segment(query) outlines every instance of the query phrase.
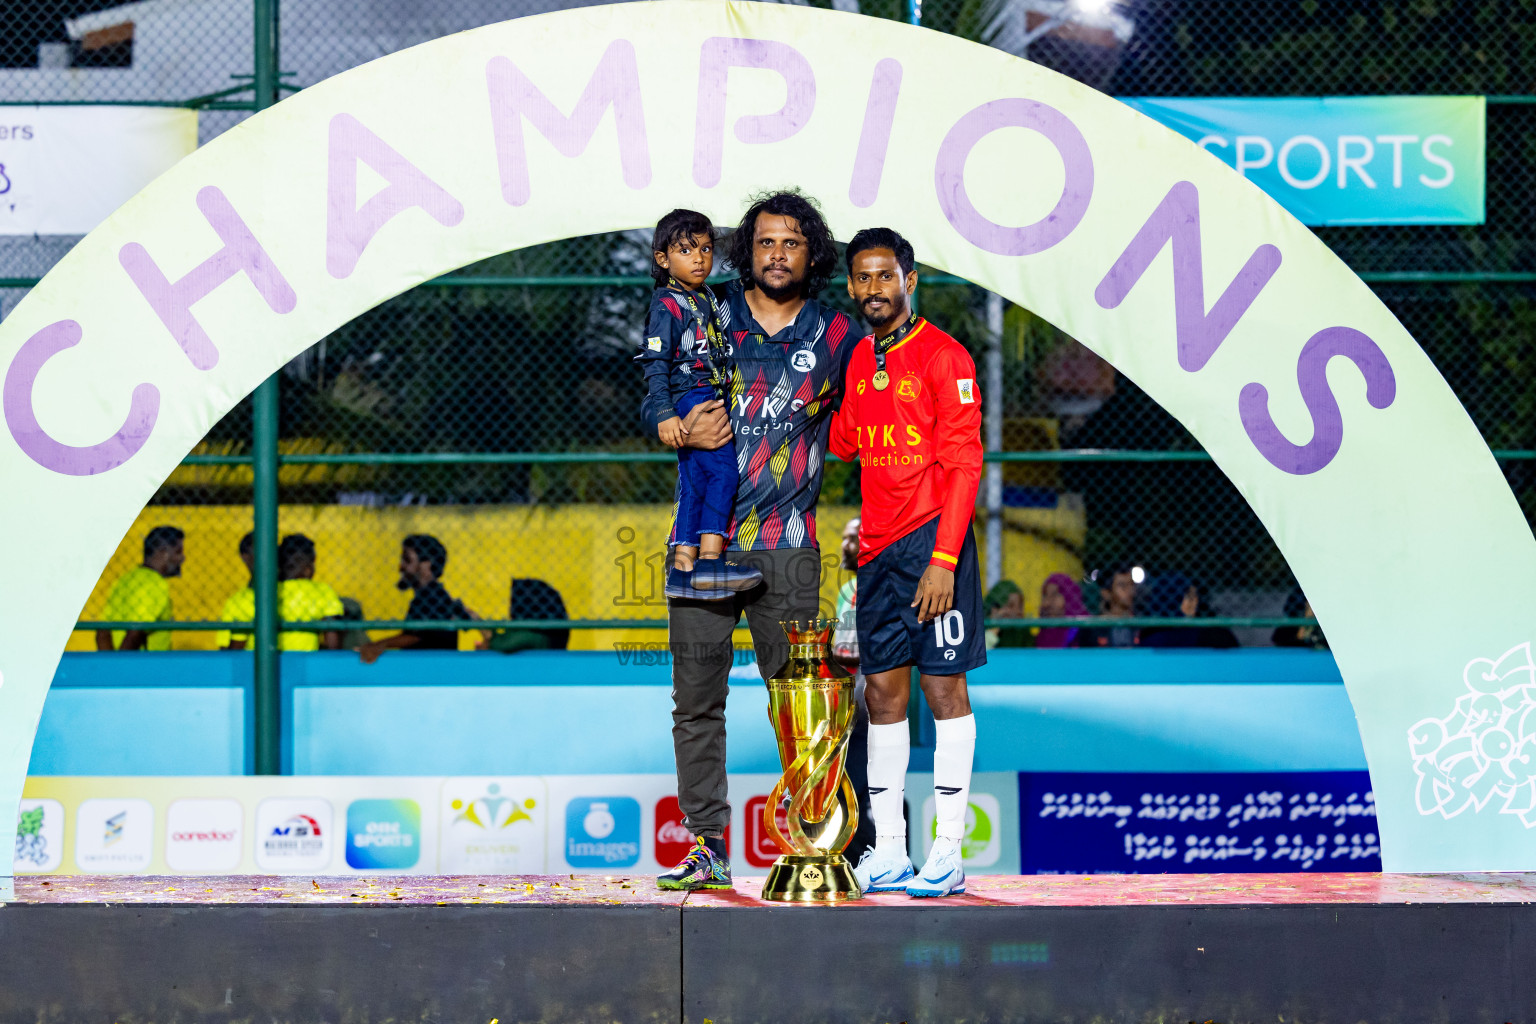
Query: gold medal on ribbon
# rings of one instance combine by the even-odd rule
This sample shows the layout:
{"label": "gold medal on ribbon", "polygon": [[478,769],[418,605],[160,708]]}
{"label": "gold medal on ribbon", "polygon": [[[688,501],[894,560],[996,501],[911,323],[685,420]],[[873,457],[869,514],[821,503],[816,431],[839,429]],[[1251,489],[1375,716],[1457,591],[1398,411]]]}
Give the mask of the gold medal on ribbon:
{"label": "gold medal on ribbon", "polygon": [[876,371],[872,378],[874,388],[878,391],[883,391],[888,387],[890,379],[888,373],[882,369]]}

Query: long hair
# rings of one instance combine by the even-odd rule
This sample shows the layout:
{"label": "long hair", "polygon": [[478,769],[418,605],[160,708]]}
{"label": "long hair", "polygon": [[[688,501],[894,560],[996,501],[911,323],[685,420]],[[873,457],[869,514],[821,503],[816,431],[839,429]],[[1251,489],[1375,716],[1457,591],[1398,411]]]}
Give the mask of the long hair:
{"label": "long hair", "polygon": [[826,286],[837,268],[837,254],[832,234],[815,201],[796,189],[771,193],[762,193],[754,197],[738,228],[729,238],[727,258],[744,284],[751,284],[753,265],[753,243],[756,223],[759,215],[764,213],[791,218],[796,221],[809,246],[808,266],[802,294],[808,298],[816,295]]}

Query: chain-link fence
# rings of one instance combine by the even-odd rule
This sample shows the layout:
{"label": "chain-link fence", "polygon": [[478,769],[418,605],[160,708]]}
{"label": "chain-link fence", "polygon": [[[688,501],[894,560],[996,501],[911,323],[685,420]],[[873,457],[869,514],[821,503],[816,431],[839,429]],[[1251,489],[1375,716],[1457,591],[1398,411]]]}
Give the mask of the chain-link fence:
{"label": "chain-link fence", "polygon": [[[484,619],[570,618],[572,648],[659,641],[661,545],[669,520],[676,461],[640,430],[641,380],[630,359],[648,300],[648,238],[622,234],[587,237],[503,255],[397,297],[340,329],[290,364],[281,375],[279,530],[307,534],[318,546],[317,577],[333,584],[361,620],[400,619],[408,599],[396,586],[401,537],[431,533],[448,546],[447,585]],[[1101,5],[1062,22],[1057,0],[832,1],[824,6],[910,20],[1017,52],[1108,93],[1119,96],[1488,94],[1486,223],[1478,226],[1331,227],[1317,233],[1370,283],[1443,372],[1502,461],[1523,505],[1536,506],[1536,345],[1536,187],[1536,7],[1525,0],[1391,3],[1384,0],[1258,0],[1241,6],[1198,0],[1129,0]],[[1004,374],[1001,519],[1002,575],[1022,586],[1024,614],[1036,615],[1044,578],[1058,571],[1079,579],[1119,562],[1200,580],[1216,613],[1250,621],[1237,632],[1244,643],[1269,643],[1271,619],[1304,613],[1285,562],[1242,498],[1174,419],[1089,350],[1019,307],[1000,311],[983,290],[954,279],[928,277],[922,307],[982,360],[1000,332]],[[29,0],[0,10],[0,102],[155,102],[199,105],[204,140],[225,130],[252,109],[252,0],[149,0],[115,7],[96,0]],[[144,511],[81,616],[100,618],[111,584],[139,562],[144,533],[162,523],[185,530],[187,563],[172,592],[177,620],[218,620],[249,577],[238,548],[252,521],[251,410],[247,402],[226,417]],[[570,5],[562,0],[283,0],[278,41],[281,89],[301,88],[375,57],[449,32]],[[842,581],[837,538],[859,500],[855,467],[829,464],[819,520],[828,606]],[[0,239],[0,316],[74,241],[66,238]],[[212,647],[220,636],[179,631],[176,647]],[[543,579],[562,597],[552,606],[544,589],[511,582]],[[93,647],[91,632],[78,632],[72,646]]]}

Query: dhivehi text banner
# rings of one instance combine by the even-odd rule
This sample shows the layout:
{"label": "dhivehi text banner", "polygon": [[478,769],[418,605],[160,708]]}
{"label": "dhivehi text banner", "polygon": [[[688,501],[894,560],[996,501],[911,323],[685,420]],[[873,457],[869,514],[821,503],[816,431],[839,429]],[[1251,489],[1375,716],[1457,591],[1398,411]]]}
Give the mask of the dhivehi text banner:
{"label": "dhivehi text banner", "polygon": [[1485,217],[1485,99],[1481,97],[1410,96],[1261,99],[1125,99],[1126,104],[1187,137],[1252,181],[1306,225],[1417,224],[1483,224]]}

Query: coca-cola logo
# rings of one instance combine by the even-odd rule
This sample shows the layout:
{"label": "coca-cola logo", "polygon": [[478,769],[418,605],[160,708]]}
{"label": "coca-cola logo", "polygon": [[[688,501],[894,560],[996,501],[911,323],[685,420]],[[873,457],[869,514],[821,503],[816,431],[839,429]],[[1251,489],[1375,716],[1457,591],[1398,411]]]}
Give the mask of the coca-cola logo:
{"label": "coca-cola logo", "polygon": [[657,830],[656,837],[657,843],[690,843],[691,835],[686,827],[676,820],[660,823]]}
{"label": "coca-cola logo", "polygon": [[[668,796],[658,801],[655,807],[655,831],[654,856],[660,866],[668,868],[675,866],[686,856],[694,841],[694,837],[685,823],[685,817],[675,796]],[[730,829],[728,824],[724,833],[728,848],[730,840]]]}

